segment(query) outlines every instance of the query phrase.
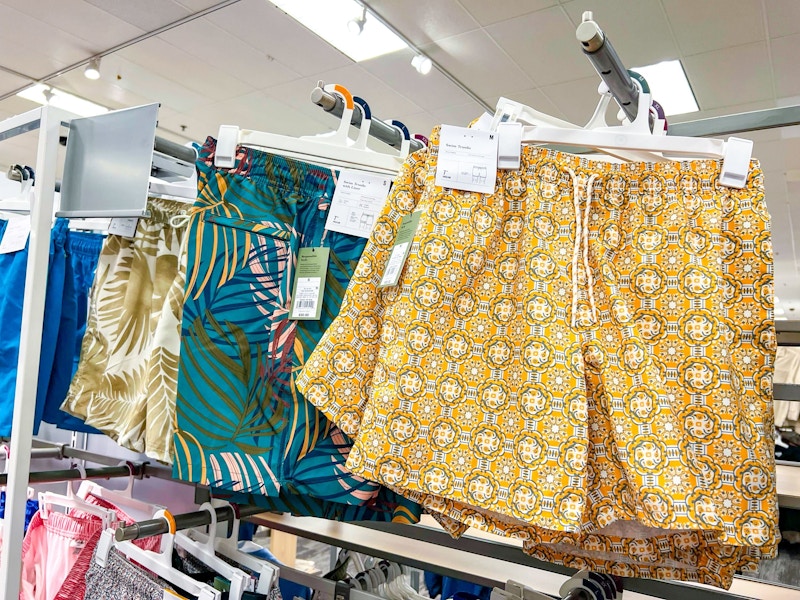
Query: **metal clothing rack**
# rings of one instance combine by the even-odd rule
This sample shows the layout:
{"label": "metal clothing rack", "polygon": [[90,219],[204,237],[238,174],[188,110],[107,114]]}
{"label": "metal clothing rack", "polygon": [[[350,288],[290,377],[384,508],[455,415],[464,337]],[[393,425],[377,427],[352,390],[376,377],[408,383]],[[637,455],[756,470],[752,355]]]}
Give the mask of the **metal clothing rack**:
{"label": "metal clothing rack", "polygon": [[[0,124],[0,142],[38,129],[38,142],[35,169],[38,184],[33,187],[34,199],[30,216],[31,221],[22,316],[23,329],[20,341],[10,447],[11,454],[8,463],[6,502],[0,571],[0,586],[3,598],[17,598],[20,590],[20,561],[24,531],[24,519],[33,439],[32,435],[37,392],[45,300],[44,295],[35,291],[45,289],[48,268],[50,233],[54,207],[58,153],[62,126],[66,126],[78,116],[49,105],[3,120]],[[165,154],[180,162],[186,156],[185,149],[165,140],[157,140],[155,145]]]}

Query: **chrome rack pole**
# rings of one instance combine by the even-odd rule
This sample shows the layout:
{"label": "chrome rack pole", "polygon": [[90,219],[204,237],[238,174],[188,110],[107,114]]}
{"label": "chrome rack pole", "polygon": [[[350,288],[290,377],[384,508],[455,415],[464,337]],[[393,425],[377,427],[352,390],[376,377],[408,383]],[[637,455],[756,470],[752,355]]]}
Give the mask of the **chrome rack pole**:
{"label": "chrome rack pole", "polygon": [[584,53],[608,87],[612,95],[625,113],[631,122],[635,119],[638,108],[638,89],[632,80],[627,70],[607,37],[594,20],[591,11],[585,11],[583,15],[582,23],[577,27],[576,36],[582,47]]}
{"label": "chrome rack pole", "polygon": [[[342,117],[344,106],[342,98],[324,90],[321,86],[316,86],[311,93],[311,101],[335,116]],[[402,141],[402,136],[396,128],[376,118],[372,118],[369,135],[395,148],[400,148]],[[362,117],[361,110],[354,110],[351,119],[351,125],[360,128]],[[413,138],[410,142],[410,152],[414,152],[423,148],[423,144]]]}
{"label": "chrome rack pole", "polygon": [[[85,479],[105,479],[121,477],[129,477],[132,473],[134,477],[140,477],[144,471],[144,465],[134,465],[132,469],[125,465],[113,467],[91,468],[85,469]],[[50,483],[84,479],[83,473],[79,470],[74,468],[64,469],[36,472],[31,472],[29,476],[29,483],[33,484],[38,483]],[[6,485],[8,474],[0,474],[0,485]]]}
{"label": "chrome rack pole", "polygon": [[[120,541],[134,540],[169,533],[170,529],[170,524],[164,517],[140,522],[127,526],[119,526],[115,532],[115,540]],[[205,511],[174,515],[175,530],[178,531],[211,524],[210,514]],[[223,506],[215,509],[217,522],[231,521],[235,515],[234,510],[229,506]],[[253,506],[243,506],[238,509],[238,518],[244,518],[265,512],[264,508]]]}

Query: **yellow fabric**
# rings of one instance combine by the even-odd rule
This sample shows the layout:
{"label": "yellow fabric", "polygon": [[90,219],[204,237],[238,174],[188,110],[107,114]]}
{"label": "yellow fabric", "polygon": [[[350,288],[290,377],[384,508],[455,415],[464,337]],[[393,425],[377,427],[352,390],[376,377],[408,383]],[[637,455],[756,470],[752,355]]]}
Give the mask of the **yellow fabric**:
{"label": "yellow fabric", "polygon": [[[493,196],[447,190],[434,186],[438,131],[434,131],[429,149],[409,157],[370,239],[339,314],[300,374],[298,389],[355,440],[346,468],[420,502],[456,535],[467,525],[524,539],[525,551],[544,560],[631,576],[684,579],[728,587],[735,570],[775,553],[778,540],[772,429],[772,369],[775,347],[772,307],[771,241],[761,171],[754,162],[745,190],[716,186],[720,164],[712,160],[660,165],[595,163],[572,155],[525,147],[520,171],[500,171]],[[420,222],[398,287],[377,290],[402,216],[420,210]],[[582,245],[576,245],[576,217],[584,213],[589,194],[588,259],[591,273],[585,272]],[[573,284],[578,290],[575,324],[572,328]]]}

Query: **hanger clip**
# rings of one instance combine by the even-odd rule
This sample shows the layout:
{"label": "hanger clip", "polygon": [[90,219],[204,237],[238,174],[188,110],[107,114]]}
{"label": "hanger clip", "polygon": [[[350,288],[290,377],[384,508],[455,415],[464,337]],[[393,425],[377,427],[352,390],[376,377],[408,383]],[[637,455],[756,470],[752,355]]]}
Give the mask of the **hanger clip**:
{"label": "hanger clip", "polygon": [[521,122],[503,122],[499,123],[497,128],[498,136],[498,169],[505,169],[516,170],[520,168],[521,160],[522,134],[523,127]]}
{"label": "hanger clip", "polygon": [[236,150],[239,140],[239,126],[221,125],[218,134],[214,160],[214,165],[219,168],[235,168]]}
{"label": "hanger clip", "polygon": [[95,556],[95,561],[100,567],[105,568],[111,548],[113,547],[114,530],[108,529],[103,531],[99,540]]}
{"label": "hanger clip", "polygon": [[721,185],[737,189],[743,188],[746,184],[752,155],[753,141],[741,138],[731,137],[726,141],[725,148],[725,154],[723,160],[719,181]]}

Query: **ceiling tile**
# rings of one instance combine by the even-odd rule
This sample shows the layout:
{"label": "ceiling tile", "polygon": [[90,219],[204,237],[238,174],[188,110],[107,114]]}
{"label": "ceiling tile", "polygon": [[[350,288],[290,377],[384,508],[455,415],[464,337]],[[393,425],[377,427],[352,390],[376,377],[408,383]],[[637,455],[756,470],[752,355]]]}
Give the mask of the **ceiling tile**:
{"label": "ceiling tile", "polygon": [[93,46],[84,40],[75,37],[58,28],[4,5],[0,5],[0,61],[4,66],[38,79],[92,54],[95,50]]}
{"label": "ceiling tile", "polygon": [[586,124],[592,116],[600,98],[597,92],[600,77],[594,76],[577,80],[544,87],[540,89],[551,103],[560,108],[566,120],[576,124]]}
{"label": "ceiling tile", "polygon": [[116,53],[122,58],[134,63],[158,76],[171,80],[174,86],[180,86],[206,96],[209,103],[235,97],[252,91],[256,88],[229,74],[226,70],[210,66],[196,55],[184,51],[154,36]]}
{"label": "ceiling tile", "polygon": [[270,56],[288,68],[304,76],[312,75],[317,72],[352,64],[350,59],[266,0],[243,0],[207,16],[208,20],[226,30],[255,49],[255,56],[262,57]]}
{"label": "ceiling tile", "polygon": [[774,100],[762,100],[755,102],[748,102],[741,104],[734,104],[729,106],[713,108],[714,109],[703,108],[698,112],[681,114],[670,117],[669,122],[671,123],[688,122],[713,117],[767,109],[776,107]]}
{"label": "ceiling tile", "polygon": [[170,138],[179,138],[182,144],[190,140],[200,143],[204,141],[206,137],[210,135],[214,137],[218,136],[218,131],[212,129],[210,125],[202,120],[184,113],[178,112],[162,106],[159,111],[158,122],[158,135],[162,135],[162,133],[168,133]]}
{"label": "ceiling tile", "polygon": [[[155,70],[125,59],[120,56],[114,56],[116,70],[120,78],[116,80],[116,86],[140,96],[152,102],[160,102],[162,106],[179,111],[185,111],[214,101],[206,94],[191,90],[178,81],[183,78],[175,78],[156,73]],[[90,95],[87,99],[93,99]]]}
{"label": "ceiling tile", "polygon": [[797,65],[797,58],[800,54],[800,34],[796,34],[771,40],[772,69],[774,76],[777,97],[781,98],[800,95],[800,70]]}
{"label": "ceiling tile", "polygon": [[109,75],[94,81],[85,78],[80,70],[70,72],[47,82],[58,88],[112,109],[128,107],[152,103],[163,99],[147,97],[125,87],[122,80],[117,80],[115,74],[116,68],[120,63],[116,57],[109,57],[108,65]]}
{"label": "ceiling tile", "polygon": [[534,87],[533,83],[520,67],[516,65],[485,31],[479,30],[444,39],[433,45],[424,47],[423,51],[480,97],[489,96],[528,87]]}
{"label": "ceiling tile", "polygon": [[773,95],[772,80],[766,43],[760,42],[686,57],[683,64],[699,105],[703,110],[771,99]]}
{"label": "ceiling tile", "polygon": [[[145,31],[87,2],[61,2],[49,0],[27,0],[13,3],[16,9],[42,22],[66,32],[89,43],[89,47],[98,52],[114,46],[126,40],[135,38]],[[44,44],[49,42],[49,38],[42,36],[41,40]]]}
{"label": "ceiling tile", "polygon": [[220,69],[246,83],[251,89],[261,89],[287,82],[299,78],[299,74],[287,68],[274,58],[268,57],[227,31],[205,19],[201,18],[161,34],[159,37],[173,46],[192,56],[203,56],[202,62]]}
{"label": "ceiling tile", "polygon": [[[580,23],[583,11],[594,11],[594,17],[610,41],[626,67],[643,66],[677,58],[679,54],[660,0],[638,0],[634,2],[627,0],[605,0],[601,3],[591,0],[573,0],[561,3],[575,26]],[[573,35],[569,38],[576,51],[580,48]]]}
{"label": "ceiling tile", "polygon": [[793,170],[797,171],[800,170],[800,138],[791,138],[782,140],[785,148],[784,155],[785,166],[787,170]]}
{"label": "ceiling tile", "polygon": [[446,124],[466,127],[475,119],[481,116],[484,112],[482,107],[473,101],[462,104],[445,107],[430,111],[437,125]]}
{"label": "ceiling tile", "polygon": [[[358,63],[361,67],[402,94],[409,94],[415,103],[427,111],[451,104],[457,104],[467,102],[471,98],[437,69],[433,68],[428,75],[421,75],[410,64],[414,54],[413,50],[407,49]],[[370,98],[364,98],[369,102]]]}
{"label": "ceiling tile", "polygon": [[[782,172],[786,170],[786,163],[785,159],[786,145],[785,141],[772,141],[770,142],[756,142],[753,151],[753,156],[759,159],[763,170],[766,172]],[[742,137],[752,138],[752,136],[744,133]]]}
{"label": "ceiling tile", "polygon": [[399,31],[415,45],[422,46],[441,39],[473,30],[479,27],[478,23],[462,6],[457,0],[438,0],[434,2],[429,2],[425,0],[371,0],[366,3],[368,7]]}
{"label": "ceiling tile", "polygon": [[489,2],[485,0],[458,0],[480,24],[487,25],[514,18],[520,16],[558,4],[557,0],[505,0]]}
{"label": "ceiling tile", "polygon": [[[489,26],[485,29],[502,49],[528,74],[535,84],[540,86],[563,82],[591,75],[594,71],[575,38],[575,27],[560,7],[554,7]],[[518,84],[515,89],[521,89]]]}
{"label": "ceiling tile", "polygon": [[[566,120],[566,116],[562,109],[562,107],[551,101],[546,94],[539,89],[528,89],[505,94],[505,97],[509,99],[523,104],[535,110],[551,116]],[[500,96],[493,96],[485,99],[490,106],[495,107],[499,100]]]}
{"label": "ceiling tile", "polygon": [[728,47],[734,44],[747,44],[765,39],[761,0],[736,0],[733,5],[730,0],[704,0],[700,2],[693,0],[662,0],[665,9],[680,49],[686,55],[696,54]]}
{"label": "ceiling tile", "polygon": [[775,38],[796,33],[800,33],[800,3],[796,0],[768,0],[765,5],[768,22],[768,33],[771,38]]}
{"label": "ceiling tile", "polygon": [[189,15],[190,10],[171,0],[139,0],[132,2],[125,0],[84,0],[103,10],[145,31],[151,31]]}
{"label": "ceiling tile", "polygon": [[331,130],[336,126],[336,120],[320,109],[316,120],[297,110],[290,104],[269,96],[265,92],[258,91],[244,96],[192,110],[189,115],[207,124],[208,134],[215,136],[220,124],[234,124],[244,128],[292,136],[313,135]]}
{"label": "ceiling tile", "polygon": [[32,82],[30,81],[13,75],[0,70],[0,94],[8,93],[28,85]]}
{"label": "ceiling tile", "polygon": [[173,0],[178,4],[179,4],[187,9],[192,13],[195,13],[210,7],[218,3],[220,0]]}

